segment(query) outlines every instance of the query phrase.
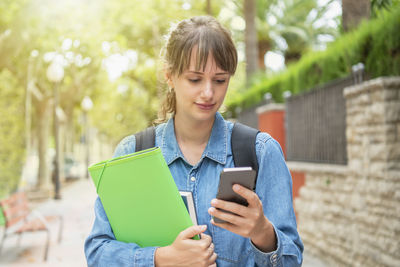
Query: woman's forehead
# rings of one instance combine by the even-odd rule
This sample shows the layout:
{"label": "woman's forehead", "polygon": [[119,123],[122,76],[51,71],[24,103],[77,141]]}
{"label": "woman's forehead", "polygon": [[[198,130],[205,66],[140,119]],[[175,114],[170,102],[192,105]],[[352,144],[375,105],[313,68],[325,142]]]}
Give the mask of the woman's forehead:
{"label": "woman's forehead", "polygon": [[[227,71],[220,68],[215,60],[212,51],[208,51],[208,53],[207,57],[202,60],[199,56],[198,49],[196,45],[191,51],[190,59],[188,69],[187,68],[188,71],[199,72],[210,72],[227,73]],[[201,61],[203,62],[198,62]]]}

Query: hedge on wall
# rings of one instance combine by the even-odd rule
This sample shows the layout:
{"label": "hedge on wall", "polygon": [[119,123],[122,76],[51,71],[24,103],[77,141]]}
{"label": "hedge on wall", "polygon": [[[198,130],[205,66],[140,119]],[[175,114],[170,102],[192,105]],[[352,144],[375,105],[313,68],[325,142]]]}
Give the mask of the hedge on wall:
{"label": "hedge on wall", "polygon": [[16,190],[20,179],[23,165],[25,158],[25,146],[24,101],[24,89],[19,86],[17,81],[11,72],[4,68],[0,73],[0,158],[0,199],[12,192]]}
{"label": "hedge on wall", "polygon": [[289,91],[293,94],[297,94],[305,91],[333,80],[347,76],[351,73],[351,67],[360,62],[365,63],[365,71],[373,78],[381,76],[393,76],[400,75],[400,8],[397,8],[390,12],[384,11],[377,18],[361,24],[359,28],[351,32],[345,34],[333,43],[324,51],[314,52],[304,55],[300,61],[294,64],[289,66],[287,70],[271,78],[267,78],[250,88],[241,96],[231,100],[227,104],[229,115],[235,117],[237,112],[241,110],[255,105],[261,101],[266,93],[270,93],[276,102],[283,102],[283,92]]}

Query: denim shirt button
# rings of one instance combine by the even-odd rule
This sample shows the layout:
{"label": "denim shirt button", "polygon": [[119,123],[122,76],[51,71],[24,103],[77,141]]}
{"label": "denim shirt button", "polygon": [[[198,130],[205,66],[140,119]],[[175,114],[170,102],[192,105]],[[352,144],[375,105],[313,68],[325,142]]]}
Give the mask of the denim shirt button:
{"label": "denim shirt button", "polygon": [[197,179],[193,176],[190,178],[192,182],[195,182],[196,180]]}
{"label": "denim shirt button", "polygon": [[270,259],[272,265],[275,266],[276,266],[277,262],[277,259],[278,255],[277,254],[273,254]]}

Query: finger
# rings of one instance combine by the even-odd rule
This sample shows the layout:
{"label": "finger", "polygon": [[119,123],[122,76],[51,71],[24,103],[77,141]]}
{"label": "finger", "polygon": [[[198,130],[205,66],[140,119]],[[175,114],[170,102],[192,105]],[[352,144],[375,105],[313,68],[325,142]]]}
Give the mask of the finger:
{"label": "finger", "polygon": [[204,245],[207,249],[212,243],[212,239],[209,235],[202,233],[201,235],[201,239],[203,243],[204,241]]}
{"label": "finger", "polygon": [[218,199],[213,199],[211,202],[212,207],[213,207],[225,210],[225,211],[229,211],[240,216],[245,217],[248,213],[249,212],[247,207],[234,202],[226,201]]}
{"label": "finger", "polygon": [[190,239],[195,236],[204,232],[207,228],[207,226],[205,225],[196,225],[198,226],[193,226],[189,227],[181,232],[178,236],[179,237],[182,239]]}
{"label": "finger", "polygon": [[214,245],[212,242],[208,248],[209,257],[211,257],[213,255],[214,251]]}
{"label": "finger", "polygon": [[258,195],[253,191],[238,184],[234,184],[232,188],[234,192],[246,199],[250,206],[258,205],[260,202]]}
{"label": "finger", "polygon": [[210,246],[210,247],[213,251],[215,246],[214,244],[215,243],[211,243]]}
{"label": "finger", "polygon": [[[208,211],[210,215],[214,216],[220,219],[225,221],[227,223],[238,225],[243,223],[243,217],[239,216],[239,215],[226,212],[223,211],[215,208],[214,207],[210,207]],[[218,225],[220,225],[219,223]]]}
{"label": "finger", "polygon": [[209,262],[210,266],[216,266],[216,263],[215,262],[218,256],[216,253],[213,253],[211,257],[209,258]]}

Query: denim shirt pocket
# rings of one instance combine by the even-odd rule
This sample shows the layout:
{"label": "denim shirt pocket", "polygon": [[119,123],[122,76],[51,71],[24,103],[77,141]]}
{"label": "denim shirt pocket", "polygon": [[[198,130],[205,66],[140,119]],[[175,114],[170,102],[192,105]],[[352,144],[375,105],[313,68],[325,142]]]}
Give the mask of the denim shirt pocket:
{"label": "denim shirt pocket", "polygon": [[215,246],[215,251],[217,254],[219,260],[224,261],[230,265],[228,266],[245,266],[246,263],[251,252],[251,248],[248,244],[247,239],[229,231],[214,225],[211,225],[211,230],[213,238],[213,242]]}

